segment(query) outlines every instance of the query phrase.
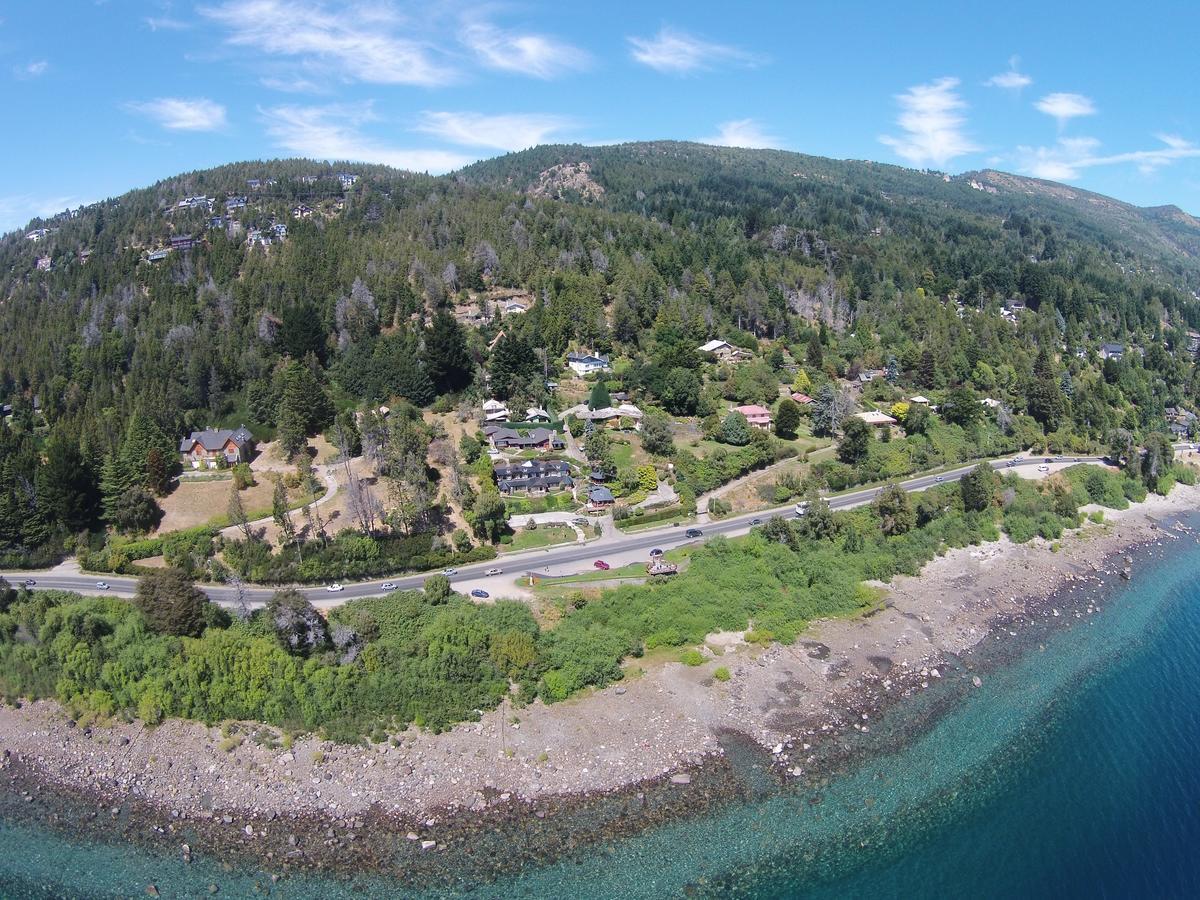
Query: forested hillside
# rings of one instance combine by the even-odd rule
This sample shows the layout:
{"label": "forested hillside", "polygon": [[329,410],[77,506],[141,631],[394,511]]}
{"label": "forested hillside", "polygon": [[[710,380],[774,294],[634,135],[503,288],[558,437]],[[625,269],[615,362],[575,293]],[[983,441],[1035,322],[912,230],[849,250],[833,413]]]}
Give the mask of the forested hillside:
{"label": "forested hillside", "polygon": [[[712,418],[723,398],[748,402],[695,348],[716,336],[748,350],[782,382],[802,375],[814,396],[868,370],[886,370],[888,389],[993,399],[991,426],[1025,443],[1052,435],[1059,446],[1099,446],[1118,428],[1141,440],[1196,403],[1192,330],[1200,325],[1200,227],[1179,210],[1142,210],[1072,189],[989,172],[958,177],[785,153],[656,143],[596,148],[545,146],[436,178],[371,166],[292,160],[237,164],[185,175],[27,227],[0,240],[0,400],[14,407],[0,435],[0,556],[10,562],[41,563],[70,549],[79,534],[143,530],[170,484],[179,437],[205,425],[247,426],[260,438],[295,444],[370,405],[474,406],[490,395],[522,407],[554,404],[546,373],[557,373],[569,348],[615,355],[614,386],[675,417]],[[533,303],[523,315],[502,317],[495,299],[518,292]]]}

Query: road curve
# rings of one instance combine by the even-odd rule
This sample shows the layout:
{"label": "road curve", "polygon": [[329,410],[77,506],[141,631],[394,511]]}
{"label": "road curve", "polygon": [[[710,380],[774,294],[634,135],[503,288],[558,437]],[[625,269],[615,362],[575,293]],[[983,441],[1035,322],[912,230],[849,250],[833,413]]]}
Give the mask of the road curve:
{"label": "road curve", "polygon": [[[511,578],[527,570],[594,560],[599,553],[625,553],[660,548],[665,550],[696,542],[715,535],[736,536],[749,533],[753,520],[793,514],[794,503],[723,519],[704,525],[702,539],[687,538],[685,526],[665,526],[615,538],[506,555],[501,558],[461,567],[451,581],[483,578],[489,568],[504,567],[507,584],[511,585]],[[35,579],[37,588],[69,590],[87,594],[109,594],[128,597],[135,593],[137,581],[136,577],[35,572],[0,573],[14,586],[29,578]],[[341,592],[332,593],[321,587],[299,588],[301,594],[323,606],[333,606],[353,599],[380,595],[385,581],[400,589],[419,589],[430,572],[346,584]],[[278,588],[257,586],[238,587],[227,584],[199,584],[211,600],[225,606],[236,606],[243,602],[251,608],[264,605]],[[942,483],[955,482],[976,467],[977,462],[936,474],[922,475],[899,483],[908,492],[921,491]],[[828,497],[831,509],[846,509],[870,503],[884,487],[877,486]],[[1032,457],[1021,459],[1005,458],[987,461],[995,470],[1044,465],[1050,457]],[[1107,464],[1102,457],[1055,457],[1051,464],[1057,469],[1077,463]],[[96,586],[101,580],[109,586],[102,591]]]}

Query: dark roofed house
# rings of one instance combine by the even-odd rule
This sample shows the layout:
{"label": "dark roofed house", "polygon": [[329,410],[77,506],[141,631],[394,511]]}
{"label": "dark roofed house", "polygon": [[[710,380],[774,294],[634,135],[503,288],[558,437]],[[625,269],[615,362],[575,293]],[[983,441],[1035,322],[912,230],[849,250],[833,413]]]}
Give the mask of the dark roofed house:
{"label": "dark roofed house", "polygon": [[189,250],[194,246],[196,242],[192,235],[173,235],[170,239],[170,247],[172,250],[181,251]]}
{"label": "dark roofed house", "polygon": [[253,452],[254,442],[253,436],[244,425],[235,430],[222,429],[218,430],[210,429],[192,432],[189,437],[181,440],[179,450],[182,464],[194,469],[205,468],[217,468],[223,462],[228,465],[233,465],[243,462],[248,462]]}
{"label": "dark roofed house", "polygon": [[558,488],[568,488],[574,485],[567,462],[555,460],[526,460],[528,461],[507,465],[495,465],[494,471],[499,491],[505,494],[516,492],[537,493],[545,493]]}
{"label": "dark roofed house", "polygon": [[1119,361],[1123,358],[1125,348],[1123,344],[1115,343],[1103,343],[1100,348],[1100,355],[1102,359],[1111,359]]}
{"label": "dark roofed house", "polygon": [[590,374],[609,370],[610,366],[608,355],[599,355],[586,352],[571,351],[566,356],[567,365],[581,377]]}
{"label": "dark roofed house", "polygon": [[512,449],[523,450],[528,449],[551,450],[564,448],[565,444],[556,431],[544,428],[534,428],[523,432],[505,427],[492,425],[484,428],[484,432],[495,449]]}
{"label": "dark roofed house", "polygon": [[594,508],[612,506],[615,502],[614,496],[609,488],[605,487],[594,487],[589,492],[589,505]]}

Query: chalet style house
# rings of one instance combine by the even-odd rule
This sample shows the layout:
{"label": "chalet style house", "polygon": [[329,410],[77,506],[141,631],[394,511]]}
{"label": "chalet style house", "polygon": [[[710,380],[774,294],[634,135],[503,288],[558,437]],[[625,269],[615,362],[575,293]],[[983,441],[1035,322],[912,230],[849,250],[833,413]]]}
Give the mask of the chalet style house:
{"label": "chalet style house", "polygon": [[235,430],[213,430],[195,431],[187,438],[181,440],[179,449],[182,465],[186,468],[198,469],[205,468],[213,469],[225,465],[233,465],[243,462],[248,462],[253,452],[254,439],[244,425]]}
{"label": "chalet style house", "polygon": [[515,492],[530,493],[545,493],[552,490],[573,487],[573,480],[569,473],[569,464],[563,461],[545,460],[529,460],[524,462],[507,465],[495,465],[494,472],[498,489],[502,494],[510,494]]}

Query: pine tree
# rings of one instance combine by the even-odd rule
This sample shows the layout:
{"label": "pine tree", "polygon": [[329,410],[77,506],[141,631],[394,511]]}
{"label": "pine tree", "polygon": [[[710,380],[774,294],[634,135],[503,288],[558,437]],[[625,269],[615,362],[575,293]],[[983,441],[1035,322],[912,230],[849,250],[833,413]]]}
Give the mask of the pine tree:
{"label": "pine tree", "polygon": [[588,406],[590,410],[602,409],[611,406],[611,397],[604,381],[600,380],[594,384],[589,397]]}
{"label": "pine tree", "polygon": [[434,390],[437,394],[455,393],[469,386],[472,380],[473,366],[462,327],[449,311],[443,309],[438,312],[425,336],[424,353],[425,367]]}

